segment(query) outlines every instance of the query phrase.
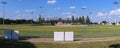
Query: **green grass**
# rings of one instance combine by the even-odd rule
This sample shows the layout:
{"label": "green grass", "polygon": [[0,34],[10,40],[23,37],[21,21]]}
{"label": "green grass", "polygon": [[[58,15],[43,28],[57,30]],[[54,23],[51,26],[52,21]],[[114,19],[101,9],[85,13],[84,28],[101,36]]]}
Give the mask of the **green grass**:
{"label": "green grass", "polygon": [[119,48],[120,46],[119,42],[120,43],[119,39],[118,41],[112,41],[98,42],[88,42],[84,43],[78,42],[68,42],[64,43],[60,42],[45,42],[33,43],[37,48],[110,48],[110,46],[114,45],[116,45],[112,47],[118,46],[115,44],[119,44]]}
{"label": "green grass", "polygon": [[12,41],[4,40],[0,40],[0,48],[111,48],[109,47],[114,48],[118,47],[119,48],[120,46],[120,40],[111,41],[99,42],[32,42],[18,41]]}
{"label": "green grass", "polygon": [[107,26],[97,25],[83,26],[78,26],[68,27],[64,27],[58,26],[60,27],[54,26],[37,26],[23,25],[0,25],[0,30],[1,28],[0,33],[2,36],[3,34],[3,30],[1,29],[11,29],[20,31],[20,36],[36,36],[46,38],[44,37],[49,38],[53,38],[53,32],[56,31],[71,31],[75,32],[74,35],[75,38],[83,38],[81,37],[90,38],[104,37],[119,36],[120,36],[120,26]]}
{"label": "green grass", "polygon": [[49,26],[37,26],[23,25],[0,25],[0,29],[10,29],[19,30],[21,32],[48,32],[61,31],[68,31],[81,32],[83,29],[87,31],[88,32],[93,32],[106,31],[111,31],[116,30],[120,31],[120,26],[103,26],[97,25],[85,26],[81,26],[67,27],[63,27]]}

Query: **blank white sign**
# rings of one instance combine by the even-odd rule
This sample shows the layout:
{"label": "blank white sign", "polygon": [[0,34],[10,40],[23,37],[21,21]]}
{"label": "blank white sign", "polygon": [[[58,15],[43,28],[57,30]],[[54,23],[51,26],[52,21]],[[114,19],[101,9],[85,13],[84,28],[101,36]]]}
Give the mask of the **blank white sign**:
{"label": "blank white sign", "polygon": [[13,31],[12,34],[12,39],[14,40],[18,40],[19,38],[19,34],[18,36],[19,32],[20,31]]}
{"label": "blank white sign", "polygon": [[72,32],[65,32],[65,41],[73,41],[74,39],[74,33]]}
{"label": "blank white sign", "polygon": [[54,41],[64,41],[64,32],[54,32]]}

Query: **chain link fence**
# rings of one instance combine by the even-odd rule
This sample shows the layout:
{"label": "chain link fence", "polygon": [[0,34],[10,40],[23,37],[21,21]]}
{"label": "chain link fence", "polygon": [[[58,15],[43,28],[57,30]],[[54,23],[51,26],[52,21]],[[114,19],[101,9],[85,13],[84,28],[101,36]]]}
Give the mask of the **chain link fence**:
{"label": "chain link fence", "polygon": [[[83,30],[80,31],[82,32],[74,32],[74,39],[78,39],[91,38],[99,38],[112,37],[116,37],[116,39],[120,39],[120,31],[118,30],[114,30],[110,31],[112,30],[108,31],[107,30],[103,31],[100,31],[102,30],[96,31],[94,30],[90,31],[89,32],[87,28],[87,30],[83,29]],[[41,40],[44,41],[50,41],[48,40],[53,41],[54,37],[54,32],[19,32],[19,36],[20,40],[32,40],[30,39],[41,41]],[[0,30],[0,39],[4,39],[4,31],[2,30]],[[91,32],[93,31],[94,31],[95,32]]]}

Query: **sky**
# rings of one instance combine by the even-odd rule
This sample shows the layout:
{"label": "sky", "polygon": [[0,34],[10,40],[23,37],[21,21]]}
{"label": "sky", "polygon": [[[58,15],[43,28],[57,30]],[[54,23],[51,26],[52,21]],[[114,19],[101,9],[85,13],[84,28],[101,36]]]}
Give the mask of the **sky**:
{"label": "sky", "polygon": [[[64,19],[69,18],[71,18],[72,15],[76,16],[74,17],[89,16],[92,22],[99,22],[103,21],[114,22],[120,22],[120,4],[114,5],[113,3],[115,0],[0,0],[0,2],[5,1],[8,3],[5,6],[5,15],[6,13],[5,18],[8,19],[6,18],[13,19],[32,19],[37,20],[39,15],[40,14],[47,19],[49,19],[54,18],[52,19],[60,18]],[[0,4],[0,17],[3,17],[3,4]],[[120,0],[116,0],[116,1],[120,2]],[[86,9],[81,9],[84,8]]]}

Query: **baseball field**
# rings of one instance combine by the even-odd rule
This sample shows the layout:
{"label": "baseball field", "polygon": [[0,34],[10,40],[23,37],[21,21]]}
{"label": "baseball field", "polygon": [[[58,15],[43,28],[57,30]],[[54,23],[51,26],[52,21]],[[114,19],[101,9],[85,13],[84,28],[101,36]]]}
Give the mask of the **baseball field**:
{"label": "baseball field", "polygon": [[[20,32],[19,36],[29,36],[35,38],[33,37],[46,38],[53,38],[53,33],[56,31],[73,31],[74,33],[74,38],[76,39],[80,38],[79,39],[81,38],[81,40],[83,39],[87,39],[85,40],[90,42],[87,42],[83,41],[83,42],[79,40],[80,41],[70,42],[29,42],[35,46],[34,48],[110,48],[113,44],[113,47],[120,47],[120,39],[119,41],[120,37],[119,38],[120,34],[120,26],[113,26],[103,25],[105,26],[101,25],[81,25],[65,26],[38,26],[28,25],[22,24],[24,25],[0,25],[0,35],[3,36],[4,32],[3,33],[4,29],[8,29],[17,30]],[[19,44],[21,41],[22,43],[26,41],[21,40],[17,42]],[[94,39],[98,40],[100,39],[104,40],[103,41],[95,41]],[[8,43],[2,43],[4,44],[8,44],[12,43],[11,41]],[[110,39],[110,41],[108,40],[107,39],[108,36],[108,39],[111,37],[114,37]],[[116,39],[118,40],[111,40],[112,39]],[[14,42],[13,45],[15,45]],[[28,47],[30,47],[29,44]],[[90,41],[88,40],[91,39]],[[104,41],[105,40],[106,40],[108,41]],[[93,42],[92,40],[93,38]],[[0,46],[2,46],[1,44]],[[10,47],[12,47],[11,45]],[[23,46],[22,48],[24,48]]]}

